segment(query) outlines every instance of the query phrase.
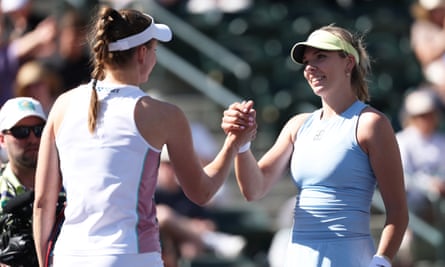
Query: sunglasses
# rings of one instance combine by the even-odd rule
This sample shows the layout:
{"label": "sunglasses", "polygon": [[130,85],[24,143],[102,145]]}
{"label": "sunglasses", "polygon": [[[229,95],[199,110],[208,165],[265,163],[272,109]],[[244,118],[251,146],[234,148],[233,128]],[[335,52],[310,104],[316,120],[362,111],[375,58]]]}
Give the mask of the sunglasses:
{"label": "sunglasses", "polygon": [[31,132],[32,131],[36,137],[40,138],[42,136],[42,132],[45,125],[41,124],[42,125],[28,126],[18,126],[7,129],[2,131],[3,134],[9,134],[16,138],[17,139],[23,139],[28,138]]}

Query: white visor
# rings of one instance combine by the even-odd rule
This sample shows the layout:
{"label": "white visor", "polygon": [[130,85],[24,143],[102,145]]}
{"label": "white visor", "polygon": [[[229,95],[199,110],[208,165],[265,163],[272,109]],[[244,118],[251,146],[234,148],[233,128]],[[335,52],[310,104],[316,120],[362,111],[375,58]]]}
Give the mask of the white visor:
{"label": "white visor", "polygon": [[151,39],[155,39],[164,42],[169,42],[172,38],[172,31],[167,25],[163,24],[156,24],[150,16],[145,14],[146,16],[151,18],[152,22],[150,26],[143,31],[137,34],[129,36],[111,43],[108,45],[108,49],[110,52],[117,51],[124,51],[136,47],[145,43],[151,40]]}

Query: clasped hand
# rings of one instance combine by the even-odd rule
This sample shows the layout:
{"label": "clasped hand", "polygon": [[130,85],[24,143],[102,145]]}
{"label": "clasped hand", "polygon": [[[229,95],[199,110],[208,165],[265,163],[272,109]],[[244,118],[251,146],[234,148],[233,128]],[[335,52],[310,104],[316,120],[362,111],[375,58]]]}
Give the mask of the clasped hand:
{"label": "clasped hand", "polygon": [[227,135],[235,138],[236,144],[240,147],[254,139],[255,139],[257,131],[256,116],[256,112],[254,108],[253,109],[254,102],[251,100],[248,101],[238,102],[232,104],[224,111],[221,126],[224,131]]}

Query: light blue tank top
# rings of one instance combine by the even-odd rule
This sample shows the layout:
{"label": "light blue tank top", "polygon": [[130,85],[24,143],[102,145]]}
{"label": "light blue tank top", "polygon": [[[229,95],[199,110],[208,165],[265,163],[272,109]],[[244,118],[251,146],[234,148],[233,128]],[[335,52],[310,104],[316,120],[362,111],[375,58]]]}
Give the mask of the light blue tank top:
{"label": "light blue tank top", "polygon": [[363,102],[357,101],[340,115],[325,120],[320,119],[321,109],[311,114],[298,131],[291,162],[291,175],[298,189],[296,200],[292,238],[293,242],[300,241],[310,241],[336,239],[341,238],[366,237],[370,236],[369,224],[371,199],[376,185],[376,179],[370,165],[368,156],[358,144],[356,136],[357,123],[360,113],[367,106]]}

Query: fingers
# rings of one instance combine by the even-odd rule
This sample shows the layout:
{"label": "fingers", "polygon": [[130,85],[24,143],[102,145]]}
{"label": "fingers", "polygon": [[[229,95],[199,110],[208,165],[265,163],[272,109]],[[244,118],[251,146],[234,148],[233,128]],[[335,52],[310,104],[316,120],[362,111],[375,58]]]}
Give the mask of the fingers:
{"label": "fingers", "polygon": [[251,126],[247,127],[243,130],[239,129],[230,131],[227,132],[227,136],[231,138],[238,148],[242,147],[249,142],[254,140],[256,138],[257,130],[257,125],[255,121],[254,121]]}
{"label": "fingers", "polygon": [[253,109],[254,102],[251,100],[250,100],[246,102],[243,101],[244,105],[243,104],[244,109],[243,110],[244,112],[248,112],[252,109]]}
{"label": "fingers", "polygon": [[247,113],[253,108],[254,102],[251,100],[248,101],[236,102],[230,105],[228,109],[229,110],[237,110],[244,113]]}
{"label": "fingers", "polygon": [[255,124],[256,116],[256,112],[253,108],[254,101],[249,101],[237,102],[230,105],[228,109],[224,111],[221,126],[225,133],[227,133],[231,131],[235,131],[247,129]]}

